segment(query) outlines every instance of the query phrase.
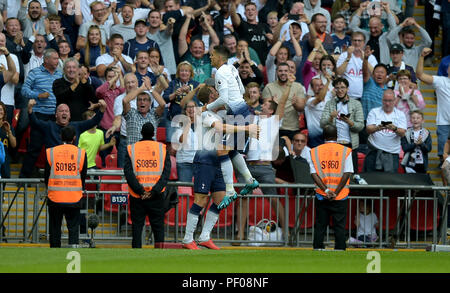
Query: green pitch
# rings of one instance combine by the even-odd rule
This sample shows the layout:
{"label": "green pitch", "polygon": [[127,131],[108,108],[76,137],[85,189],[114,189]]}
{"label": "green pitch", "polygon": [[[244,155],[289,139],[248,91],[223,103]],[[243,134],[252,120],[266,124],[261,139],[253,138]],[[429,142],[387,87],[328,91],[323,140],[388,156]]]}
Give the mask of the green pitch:
{"label": "green pitch", "polygon": [[[220,273],[316,273],[320,272],[333,273],[337,272],[360,273],[365,273],[370,265],[372,258],[367,258],[369,251],[321,251],[286,249],[225,249],[218,251],[203,250],[197,251],[150,249],[140,249],[136,250],[119,248],[74,249],[22,248],[0,247],[0,273],[65,273],[72,258],[67,259],[68,253],[75,251],[79,253],[79,266],[82,273]],[[379,251],[379,267],[382,273],[450,273],[450,253],[436,252]]]}

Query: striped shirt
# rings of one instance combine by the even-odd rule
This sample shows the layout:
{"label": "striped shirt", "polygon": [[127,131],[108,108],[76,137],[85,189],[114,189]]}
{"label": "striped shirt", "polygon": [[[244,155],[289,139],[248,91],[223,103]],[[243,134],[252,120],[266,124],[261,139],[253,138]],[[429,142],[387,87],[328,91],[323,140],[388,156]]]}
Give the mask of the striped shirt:
{"label": "striped shirt", "polygon": [[[135,109],[131,108],[124,116],[126,122],[127,144],[128,145],[134,144],[142,139],[141,131],[142,127],[145,123],[150,122],[154,125],[155,133],[161,119],[161,117],[156,114],[155,108],[150,109],[148,113],[144,116]],[[153,138],[155,141],[155,134]]]}
{"label": "striped shirt", "polygon": [[[55,70],[53,74],[48,71],[43,65],[38,67],[31,70],[28,75],[23,84],[21,93],[25,98],[30,99],[36,99],[36,104],[33,109],[34,112],[50,115],[55,114],[56,106],[56,98],[54,94],[52,89],[53,83],[56,79],[62,78],[62,73],[59,69]],[[47,91],[50,95],[48,98],[38,98],[38,95]]]}
{"label": "striped shirt", "polygon": [[361,103],[363,108],[364,118],[364,120],[367,120],[368,113],[374,108],[381,107],[382,105],[382,99],[384,92],[384,91],[388,89],[387,85],[386,85],[382,88],[377,84],[375,82],[371,76],[370,78],[363,86],[363,94],[361,99]]}

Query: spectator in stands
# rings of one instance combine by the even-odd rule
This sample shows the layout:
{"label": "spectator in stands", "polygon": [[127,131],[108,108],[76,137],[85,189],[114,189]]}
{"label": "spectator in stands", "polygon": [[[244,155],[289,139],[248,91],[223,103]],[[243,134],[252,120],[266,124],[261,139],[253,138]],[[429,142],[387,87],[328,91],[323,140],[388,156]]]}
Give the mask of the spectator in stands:
{"label": "spectator in stands", "polygon": [[87,81],[94,89],[95,90],[103,84],[101,80],[98,77],[90,75],[90,71],[89,67],[82,63],[80,63],[80,78],[83,78],[87,80]]}
{"label": "spectator in stands", "polygon": [[136,26],[133,20],[134,12],[134,7],[129,4],[125,4],[121,9],[121,13],[123,22],[112,26],[110,32],[112,34],[120,34],[124,37],[124,42],[126,43],[131,39],[135,38],[136,34],[135,30]]}
{"label": "spectator in stands", "polygon": [[[171,120],[177,115],[181,114],[182,110],[180,103],[183,98],[191,91],[192,91],[197,87],[199,83],[194,80],[194,71],[192,65],[186,61],[182,61],[177,67],[177,71],[176,78],[171,81],[168,88],[164,92],[163,96],[166,103],[170,103],[168,114],[168,119]],[[168,127],[168,137],[172,136]],[[198,100],[194,98],[198,105]]]}
{"label": "spectator in stands", "polygon": [[388,89],[383,94],[382,103],[381,107],[374,108],[368,113],[366,130],[369,135],[368,141],[369,151],[365,157],[364,166],[364,172],[369,172],[380,171],[388,173],[397,173],[399,166],[399,156],[401,149],[401,138],[404,137],[407,129],[406,118],[403,112],[395,108],[395,95],[393,91]]}
{"label": "spectator in stands", "polygon": [[[388,64],[390,60],[389,56],[388,37],[389,31],[383,32],[384,25],[382,23],[380,17],[374,16],[370,18],[369,25],[370,32],[360,28],[361,16],[362,12],[367,9],[368,3],[371,3],[367,1],[366,2],[362,2],[360,7],[355,14],[352,19],[350,25],[350,29],[354,32],[358,31],[364,33],[365,37],[366,45],[369,45],[374,52],[374,55],[378,63]],[[394,14],[391,10],[389,4],[386,2],[380,2],[383,10],[386,12],[389,25],[389,28],[394,28],[396,25]]]}
{"label": "spectator in stands", "polygon": [[226,35],[225,38],[224,44],[231,52],[230,56],[231,56],[228,60],[228,64],[231,65],[236,63],[242,58],[249,55],[249,59],[258,67],[261,72],[264,70],[264,66],[262,65],[257,53],[253,48],[249,47],[248,43],[245,39],[241,39],[236,43],[235,35]]}
{"label": "spectator in stands", "polygon": [[101,32],[101,43],[105,46],[107,45],[107,41],[110,37],[110,29],[112,25],[112,21],[107,20],[107,10],[104,3],[99,1],[95,1],[90,4],[90,8],[93,18],[91,21],[87,21],[87,18],[84,17],[84,23],[80,26],[79,33],[76,45],[76,49],[80,50],[85,47],[87,36],[88,31],[91,26],[94,25],[98,26]]}
{"label": "spectator in stands", "polygon": [[[151,90],[151,83],[149,77],[143,77],[144,81],[142,85],[136,89],[126,94],[122,102],[123,104],[123,116],[126,122],[127,140],[127,144],[131,145],[141,140],[143,138],[140,130],[145,123],[150,122],[156,131],[164,111],[165,101],[155,89],[151,94],[146,91]],[[157,101],[158,107],[151,107],[152,102],[151,100],[152,96]],[[136,103],[137,109],[130,106],[130,101],[136,99]],[[156,135],[155,131],[153,138],[154,139]]]}
{"label": "spectator in stands", "polygon": [[[288,32],[290,25],[294,23],[298,23],[300,27],[300,36],[295,35],[297,39],[301,40],[305,34],[309,33],[308,23],[310,22],[310,18],[307,17],[304,10],[304,4],[301,2],[294,2],[291,7],[288,13],[284,14],[278,14],[283,15],[280,19],[278,25],[274,30],[274,39],[272,43],[279,39],[283,35],[285,31]],[[286,41],[290,41],[290,35],[286,32]]]}
{"label": "spectator in stands", "polygon": [[66,0],[62,0],[60,4],[61,4],[61,10],[58,11],[58,15],[60,16],[61,20],[61,25],[64,29],[64,33],[68,35],[71,42],[72,48],[76,48],[76,42],[78,38],[79,27],[83,24],[83,17],[81,12],[80,1]]}
{"label": "spectator in stands", "polygon": [[[250,138],[248,151],[246,158],[248,168],[253,177],[260,183],[266,183],[271,184],[275,183],[275,172],[272,166],[271,162],[276,159],[278,153],[277,149],[279,136],[278,135],[280,125],[284,115],[284,109],[295,79],[295,75],[289,75],[289,80],[280,99],[278,104],[272,100],[266,99],[262,105],[260,115],[254,117],[253,123],[260,126],[260,130],[259,139]],[[245,226],[248,215],[248,199],[243,199],[237,216],[238,220],[238,240],[244,239]],[[277,211],[278,219],[281,227],[286,227],[286,222],[284,214],[284,206],[275,198],[271,198],[270,202],[273,209]],[[274,186],[270,188],[261,188],[264,195],[274,195],[278,193]],[[238,182],[244,183],[245,179],[239,172],[237,175]]]}
{"label": "spectator in stands", "polygon": [[153,10],[149,13],[148,20],[149,26],[149,30],[148,37],[153,40],[157,42],[161,51],[164,52],[164,56],[161,57],[164,63],[172,78],[176,73],[176,66],[173,43],[172,40],[173,28],[174,22],[169,21],[165,30],[161,32],[160,27],[162,23],[161,18],[161,14],[158,10]]}
{"label": "spectator in stands", "polygon": [[154,73],[152,73],[149,69],[150,60],[149,59],[149,53],[146,51],[139,51],[136,56],[136,62],[135,60],[136,70],[135,74],[137,77],[139,87],[143,82],[142,78],[145,76],[149,77],[152,83],[152,84],[156,84],[156,79],[157,79]]}
{"label": "spectator in stands", "polygon": [[344,78],[336,78],[333,82],[335,93],[335,98],[331,98],[326,104],[323,111],[320,121],[320,125],[323,129],[327,125],[334,125],[337,129],[337,142],[352,149],[353,163],[354,170],[358,171],[358,164],[357,149],[360,143],[359,134],[364,129],[364,119],[363,110],[361,104],[358,100],[350,98],[348,94],[349,82]]}
{"label": "spectator in stands", "polygon": [[[438,153],[441,163],[444,161],[443,156],[444,146],[450,131],[450,112],[447,110],[450,109],[450,78],[442,76],[432,76],[424,73],[423,63],[424,59],[427,55],[431,53],[431,48],[424,48],[420,56],[416,69],[416,74],[419,79],[423,82],[432,86],[436,90],[437,104],[436,124],[437,126]],[[450,66],[449,68],[448,66],[447,73],[449,73]]]}
{"label": "spectator in stands", "polygon": [[[15,101],[15,90],[16,86],[19,82],[20,68],[20,64],[17,56],[11,53],[7,49],[4,51],[0,51],[0,64],[7,70],[9,69],[8,64],[8,55],[14,63],[15,67],[15,71],[14,75],[10,77],[0,89],[1,95],[1,102],[3,102],[5,106],[5,112],[3,115],[8,119],[4,119],[10,124],[12,123]],[[6,48],[6,36],[2,33],[0,33],[0,48]],[[7,146],[4,142],[5,148],[7,148]]]}
{"label": "spectator in stands", "polygon": [[[58,43],[58,50],[59,58],[58,69],[63,70],[64,63],[67,59],[71,58],[69,57],[70,51],[71,51],[69,42],[65,40],[63,40]],[[73,58],[74,58],[78,61],[80,54],[78,53],[76,53]]]}
{"label": "spectator in stands", "polygon": [[[427,31],[418,24],[414,18],[411,17],[406,19],[399,25],[392,29],[387,37],[391,44],[399,43],[404,48],[403,53],[402,59],[406,65],[411,66],[415,70],[418,60],[420,54],[425,47],[429,47],[431,45],[432,41]],[[420,43],[417,45],[415,45],[415,41],[416,37],[413,27],[414,27],[419,31],[420,35]]]}
{"label": "spectator in stands", "polygon": [[8,121],[9,120],[7,116],[7,110],[6,105],[2,102],[0,102],[0,120],[1,124],[0,131],[0,142],[3,144],[5,157],[4,162],[1,166],[1,178],[10,178],[10,155],[9,151],[17,147],[17,142],[14,129]]}
{"label": "spectator in stands", "polygon": [[211,47],[212,49],[216,44],[220,44],[220,41],[217,34],[214,30],[214,22],[213,17],[211,14],[207,14],[203,12],[201,16],[199,18],[200,32],[192,36],[191,39],[200,39],[203,41],[205,49],[205,54],[209,53]]}
{"label": "spectator in stands", "polygon": [[344,18],[347,29],[348,28],[350,23],[351,18],[356,11],[360,7],[361,1],[362,0],[349,0],[351,1],[343,0],[335,0],[332,7],[331,15],[332,19],[336,19],[337,15],[342,15]]}
{"label": "spectator in stands", "polygon": [[[25,80],[31,70],[38,67],[42,65],[44,61],[44,51],[46,50],[47,44],[44,36],[40,35],[36,35],[34,42],[28,40],[27,44],[24,49],[22,56],[22,60],[24,64],[25,76],[24,74]],[[30,44],[32,46],[32,50],[30,53],[29,48]]]}
{"label": "spectator in stands", "polygon": [[257,21],[257,13],[258,15],[256,4],[252,2],[247,3],[245,6],[245,15],[247,19],[246,21],[242,20],[241,16],[236,13],[236,6],[234,2],[231,2],[230,6],[231,18],[233,26],[241,39],[245,39],[248,43],[249,47],[251,47],[257,51],[260,60],[266,60],[268,52],[268,43],[266,35],[273,35],[269,27],[266,23],[262,23]]}
{"label": "spectator in stands", "polygon": [[[212,68],[209,56],[205,49],[205,44],[203,40],[198,38],[196,39],[192,39],[189,47],[187,40],[187,32],[189,24],[194,15],[188,14],[179,34],[178,47],[178,52],[181,60],[189,62],[192,66],[194,71],[194,80],[200,83],[204,82],[207,78],[211,77]],[[200,21],[208,28],[209,35],[211,39],[211,47],[214,47],[219,44],[219,40],[217,35],[209,24],[204,21]],[[206,15],[202,15],[200,19],[205,19]]]}
{"label": "spectator in stands", "polygon": [[415,73],[413,67],[405,63],[402,59],[404,55],[404,51],[403,47],[399,44],[393,44],[390,49],[391,63],[387,64],[389,81],[388,88],[398,90],[397,76],[396,76],[399,70],[407,70],[410,74],[410,79],[415,85],[416,79]]}
{"label": "spectator in stands", "polygon": [[[96,155],[100,152],[109,148],[111,148],[115,145],[116,141],[114,135],[108,143],[105,143],[104,138],[104,134],[102,130],[98,129],[96,125],[90,129],[85,131],[80,135],[78,143],[78,147],[83,149],[86,151],[87,159],[87,169],[96,169]],[[95,115],[95,111],[88,110],[82,114],[84,120],[91,120]]]}
{"label": "spectator in stands", "polygon": [[225,42],[224,36],[234,33],[234,30],[231,19],[230,2],[233,2],[230,0],[218,0],[217,3],[220,8],[219,13],[214,18],[214,29],[216,32],[218,36],[221,43]]}
{"label": "spectator in stands", "polygon": [[261,113],[262,107],[262,103],[260,103],[261,95],[260,86],[261,85],[255,82],[251,82],[244,86],[246,90],[243,96],[246,102],[249,107],[250,113],[254,115],[258,115]]}
{"label": "spectator in stands", "polygon": [[328,80],[326,85],[323,84],[322,79],[316,78],[311,81],[311,86],[312,94],[307,100],[305,108],[305,116],[308,127],[308,146],[312,148],[324,143],[323,136],[323,131],[320,122],[325,104],[330,100],[331,96],[328,92],[327,89],[331,82],[331,78]]}
{"label": "spectator in stands", "polygon": [[[58,53],[52,49],[47,49],[44,53],[43,57],[44,61],[42,65],[31,70],[26,79],[22,87],[22,95],[25,99],[32,100],[36,99],[36,108],[34,112],[36,117],[43,121],[48,121],[52,120],[55,114],[56,106],[56,98],[53,92],[52,86],[54,81],[62,77],[62,72],[57,70],[58,62]],[[44,134],[41,129],[32,126],[31,129],[28,149],[23,162],[19,177],[22,178],[27,178],[31,177],[35,163],[37,160],[42,147],[44,144]]]}
{"label": "spectator in stands", "polygon": [[448,77],[448,71],[447,71],[449,67],[450,63],[450,54],[442,59],[440,65],[439,63],[438,71],[437,75],[439,76],[443,76]]}
{"label": "spectator in stands", "polygon": [[[96,96],[99,100],[102,99],[106,102],[106,108],[104,116],[99,125],[99,129],[103,131],[105,141],[108,143],[112,137],[116,137],[116,142],[119,142],[120,137],[119,134],[119,127],[114,126],[114,121],[115,117],[114,112],[114,102],[117,97],[125,92],[125,88],[123,75],[118,67],[111,67],[107,68],[105,72],[106,82],[102,85],[96,90]],[[107,149],[103,152],[101,152],[101,157],[104,158],[110,153],[112,149],[110,150]],[[119,80],[119,85],[116,84]],[[121,123],[120,117],[118,119]]]}
{"label": "spectator in stands", "polygon": [[251,62],[251,63],[245,58],[246,59],[241,58],[237,63],[234,63],[234,66],[238,69],[239,73],[239,75],[244,86],[246,86],[250,83],[257,83],[258,85],[262,85],[263,83],[263,74],[255,64],[255,63]]}
{"label": "spectator in stands", "polygon": [[[291,89],[284,111],[284,118],[280,130],[280,136],[288,136],[291,140],[293,136],[299,129],[299,112],[302,112],[305,106],[306,101],[305,96],[305,89],[300,83],[292,82]],[[284,63],[277,64],[277,81],[267,84],[262,93],[263,99],[273,98],[275,102],[278,102],[282,95],[288,84],[289,70],[288,64]]]}
{"label": "spectator in stands", "polygon": [[314,15],[319,13],[326,17],[327,22],[326,27],[326,31],[327,33],[331,33],[331,17],[327,9],[322,8],[321,0],[305,0],[304,2],[305,6],[304,7],[304,11],[308,19],[312,19]]}
{"label": "spectator in stands", "polygon": [[140,19],[135,21],[134,28],[136,35],[136,37],[129,40],[125,43],[124,48],[124,54],[128,56],[134,60],[137,52],[142,51],[146,51],[149,49],[154,47],[159,49],[157,42],[147,37],[148,29],[145,19]]}
{"label": "spectator in stands", "polygon": [[[276,11],[270,11],[267,15],[267,20],[266,22],[269,26],[273,34],[278,24],[278,15]],[[268,41],[273,41],[271,40],[270,40]]]}
{"label": "spectator in stands", "polygon": [[6,38],[6,46],[9,52],[16,55],[19,59],[20,71],[20,77],[19,79],[21,83],[23,83],[24,77],[24,63],[21,56],[25,46],[28,40],[27,38],[23,39],[23,33],[21,30],[21,26],[19,20],[14,17],[10,17],[5,22],[5,31],[4,31]]}
{"label": "spectator in stands", "polygon": [[339,57],[343,52],[347,51],[347,49],[351,44],[351,38],[347,33],[347,25],[345,21],[345,17],[343,15],[339,14],[333,18],[332,28],[333,26],[333,32],[331,35],[333,39],[333,43],[334,49],[332,54],[336,61]]}
{"label": "spectator in stands", "polygon": [[90,105],[98,102],[93,87],[89,84],[88,84],[86,79],[80,79],[79,70],[79,62],[74,58],[68,58],[64,64],[63,70],[64,72],[62,77],[53,82],[52,90],[56,98],[56,105],[65,104],[69,106],[72,121],[83,121],[82,114],[90,108]]}
{"label": "spectator in stands", "polygon": [[[33,35],[36,30],[38,34],[46,35],[44,22],[46,18],[40,2],[38,0],[30,1],[28,4],[28,0],[21,0],[21,6],[18,12],[18,18],[21,23],[24,37],[29,38]],[[50,15],[58,13],[54,4],[51,0],[46,0],[47,10]]]}
{"label": "spectator in stands", "polygon": [[304,36],[302,40],[304,44],[303,48],[304,50],[303,52],[304,56],[309,56],[310,52],[315,48],[316,44],[316,40],[319,39],[322,43],[323,49],[329,54],[333,54],[334,48],[333,43],[333,39],[329,33],[327,33],[327,19],[322,13],[317,13],[312,16],[311,21],[309,25],[309,32]]}
{"label": "spectator in stands", "polygon": [[[276,64],[286,62],[290,57],[290,52],[289,48],[283,45],[286,39],[286,32],[281,37],[281,39],[277,40],[270,50],[266,60],[266,64],[267,78],[269,83],[275,81],[276,77]],[[301,29],[300,24],[296,22],[292,22],[289,28],[288,32],[290,36],[290,41],[295,51],[295,55],[292,59],[297,67],[301,63],[302,59],[302,50],[300,45]]]}
{"label": "spectator in stands", "polygon": [[104,73],[107,67],[117,66],[121,69],[123,74],[127,73],[132,71],[134,64],[133,60],[128,56],[123,53],[124,44],[123,37],[116,34],[111,36],[108,43],[110,49],[108,53],[103,54],[96,59],[96,67],[97,73],[99,77],[104,78]]}
{"label": "spectator in stands", "polygon": [[381,63],[375,65],[371,75],[370,71],[369,60],[373,52],[369,46],[366,46],[363,53],[363,64],[362,68],[363,72],[363,94],[361,99],[361,103],[363,107],[365,120],[369,112],[374,108],[381,106],[381,101],[380,97],[382,97],[384,91],[387,90],[387,66]]}
{"label": "spectator in stands", "polygon": [[95,105],[94,109],[100,109],[95,111],[95,116],[90,120],[74,122],[70,121],[70,110],[66,104],[60,104],[55,111],[55,121],[49,120],[46,121],[39,119],[33,109],[36,104],[36,99],[30,99],[28,105],[28,111],[30,119],[30,123],[32,127],[39,129],[44,133],[43,137],[45,144],[49,148],[59,145],[63,143],[60,134],[61,128],[68,126],[74,127],[77,136],[74,142],[77,146],[80,134],[98,124],[101,120],[106,107],[105,101],[101,100]]}
{"label": "spectator in stands", "polygon": [[418,110],[414,110],[410,112],[410,119],[413,127],[408,127],[405,136],[401,138],[401,145],[404,152],[404,157],[401,164],[405,170],[405,173],[426,173],[428,169],[428,154],[432,149],[432,142],[431,133],[427,129],[423,127],[424,120],[424,116],[422,112]]}
{"label": "spectator in stands", "polygon": [[[336,78],[337,74],[336,73],[336,62],[334,58],[330,55],[325,55],[321,56],[319,63],[319,69],[318,74],[317,74],[311,79],[320,79],[322,80],[322,84],[326,84],[328,80],[326,76],[330,76],[332,78]],[[308,87],[307,94],[309,96],[313,95],[313,92],[312,87]],[[332,84],[330,83],[327,89],[328,92],[332,92],[333,88]]]}
{"label": "spectator in stands", "polygon": [[178,178],[178,181],[185,182],[192,182],[194,168],[193,163],[194,158],[198,145],[198,137],[195,133],[195,121],[196,117],[195,112],[196,103],[191,100],[186,103],[184,111],[186,119],[183,119],[183,125],[178,126],[171,141],[173,147],[177,150],[176,155],[176,166]]}
{"label": "spectator in stands", "polygon": [[[363,92],[363,78],[362,71],[365,36],[362,32],[353,32],[351,35],[351,46],[346,50],[348,51],[342,53],[337,61],[337,74],[341,75],[349,81],[349,88],[348,95],[352,98],[357,99],[361,99]],[[377,63],[376,58],[372,55],[370,55],[368,61],[369,72],[373,72],[373,68]]]}
{"label": "spectator in stands", "polygon": [[423,110],[426,106],[425,102],[422,95],[420,91],[416,89],[416,84],[411,81],[410,71],[406,70],[401,70],[397,72],[397,76],[398,90],[394,90],[396,97],[396,102],[395,106],[400,110],[404,112],[407,119],[407,123],[408,127],[412,126],[410,118],[410,112],[417,110]]}
{"label": "spectator in stands", "polygon": [[164,65],[160,65],[161,55],[160,51],[155,48],[151,48],[147,51],[149,52],[149,64],[148,68],[150,72],[151,72],[157,77],[160,75],[164,75],[164,76],[170,83],[171,79],[171,76],[169,71]]}
{"label": "spectator in stands", "polygon": [[57,15],[49,15],[47,19],[49,20],[45,22],[45,30],[47,37],[49,47],[53,48],[53,49],[57,50],[58,48],[59,43],[64,40],[68,42],[70,48],[70,52],[69,53],[71,56],[75,54],[74,50],[72,48],[70,36],[64,33],[65,29],[61,26],[61,18]]}
{"label": "spectator in stands", "polygon": [[101,35],[102,33],[100,29],[97,25],[93,25],[88,29],[87,36],[87,40],[84,47],[80,49],[80,63],[85,65],[89,68],[90,72],[93,76],[98,76],[97,71],[96,62],[97,58],[104,54],[108,53],[108,49],[101,41],[102,36]]}
{"label": "spectator in stands", "polygon": [[303,65],[302,72],[303,80],[303,84],[305,84],[305,89],[308,91],[312,78],[318,74],[319,74],[320,70],[320,61],[322,57],[322,56],[326,55],[326,51],[323,50],[323,47],[321,41],[317,37],[314,48],[309,55],[306,61]]}

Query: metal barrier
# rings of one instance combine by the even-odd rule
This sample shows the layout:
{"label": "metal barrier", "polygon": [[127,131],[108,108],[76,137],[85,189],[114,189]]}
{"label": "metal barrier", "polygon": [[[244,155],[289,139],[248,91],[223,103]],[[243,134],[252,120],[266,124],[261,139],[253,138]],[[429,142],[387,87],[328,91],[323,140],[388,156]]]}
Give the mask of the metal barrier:
{"label": "metal barrier", "polygon": [[[446,244],[447,220],[447,196],[441,196],[448,193],[450,187],[428,186],[369,185],[350,185],[351,192],[364,189],[365,195],[349,195],[348,204],[347,229],[349,237],[356,239],[359,235],[358,231],[359,223],[355,222],[359,205],[365,210],[368,206],[377,215],[378,223],[376,230],[377,239],[373,241],[352,241],[348,245],[379,247],[422,247],[429,244]],[[254,193],[236,201],[221,213],[219,220],[211,235],[215,242],[236,245],[250,245],[311,246],[314,234],[315,204],[314,184],[261,184],[260,188],[273,187],[278,189],[278,194],[264,194],[258,189]],[[0,228],[0,241],[11,240],[38,242],[48,238],[48,224],[45,186],[42,179],[0,179],[3,188],[0,192],[0,199],[3,204],[0,213],[2,224]],[[100,225],[95,231],[95,239],[109,241],[131,241],[131,225],[128,204],[123,204],[127,197],[127,186],[122,170],[88,170],[87,186],[83,203],[82,214],[97,213],[100,218]],[[166,242],[180,242],[184,236],[187,213],[193,201],[192,183],[169,182],[167,186],[172,186],[178,191],[179,201],[176,207],[165,215]],[[236,235],[246,235],[263,219],[272,220],[282,225],[282,238],[264,241],[241,239]],[[146,228],[143,234],[144,243],[152,244],[150,227],[147,222]],[[325,238],[326,245],[333,246],[332,222]],[[83,233],[83,226],[87,231],[87,217],[85,217],[81,229],[80,240],[89,239],[88,234]],[[386,190],[393,191],[398,194],[394,196],[384,194]],[[67,237],[66,227],[63,223],[63,239]],[[415,196],[419,192],[426,193],[426,196]],[[235,184],[239,188],[245,185]],[[199,221],[200,228],[204,221]]]}

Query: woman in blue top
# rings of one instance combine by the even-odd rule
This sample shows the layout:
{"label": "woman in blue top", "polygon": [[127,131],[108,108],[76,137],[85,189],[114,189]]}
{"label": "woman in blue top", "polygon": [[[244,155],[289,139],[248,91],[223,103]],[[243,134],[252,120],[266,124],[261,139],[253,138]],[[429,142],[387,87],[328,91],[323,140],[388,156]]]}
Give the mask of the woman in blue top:
{"label": "woman in blue top", "polygon": [[101,39],[101,33],[100,28],[96,25],[90,25],[87,35],[87,41],[85,47],[80,50],[80,64],[85,64],[90,70],[90,74],[97,77],[96,66],[96,60],[99,56],[108,52],[108,48],[102,44]]}

